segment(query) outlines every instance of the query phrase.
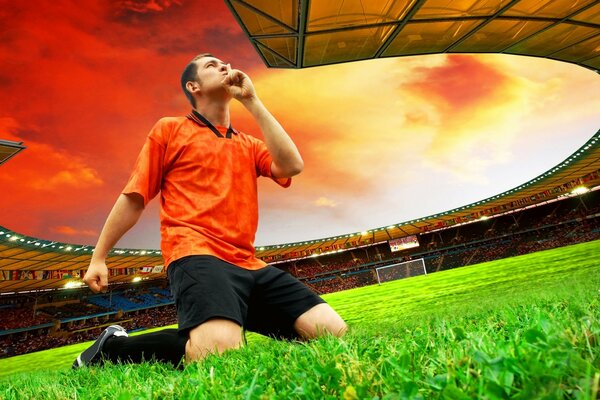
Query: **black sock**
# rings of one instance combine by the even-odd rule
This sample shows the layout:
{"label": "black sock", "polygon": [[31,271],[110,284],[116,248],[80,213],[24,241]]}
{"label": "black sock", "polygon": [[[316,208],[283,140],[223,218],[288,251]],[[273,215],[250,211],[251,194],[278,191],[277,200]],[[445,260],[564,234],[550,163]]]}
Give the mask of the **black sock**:
{"label": "black sock", "polygon": [[185,354],[185,346],[188,339],[187,333],[178,333],[177,329],[166,329],[159,331],[130,337],[114,336],[105,341],[102,351],[106,358],[115,363],[124,362],[139,363],[152,360],[168,363],[176,367],[183,367],[182,359]]}

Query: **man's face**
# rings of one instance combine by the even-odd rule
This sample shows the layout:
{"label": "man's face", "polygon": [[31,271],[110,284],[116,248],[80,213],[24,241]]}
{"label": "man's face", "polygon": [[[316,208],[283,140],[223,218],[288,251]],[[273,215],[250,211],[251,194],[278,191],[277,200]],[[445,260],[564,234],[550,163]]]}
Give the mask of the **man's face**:
{"label": "man's face", "polygon": [[222,61],[214,57],[204,57],[196,61],[197,67],[197,75],[202,94],[209,97],[217,96],[217,97],[222,98],[223,96],[230,97],[228,93],[224,88],[221,82],[226,76],[230,66]]}

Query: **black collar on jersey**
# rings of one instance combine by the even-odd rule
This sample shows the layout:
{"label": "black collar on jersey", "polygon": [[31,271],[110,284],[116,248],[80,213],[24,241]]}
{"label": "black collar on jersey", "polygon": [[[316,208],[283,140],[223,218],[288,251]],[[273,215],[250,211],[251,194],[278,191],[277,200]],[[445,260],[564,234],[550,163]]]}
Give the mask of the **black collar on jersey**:
{"label": "black collar on jersey", "polygon": [[237,135],[239,133],[234,129],[232,127],[230,123],[226,133],[225,137],[218,131],[214,125],[198,112],[194,108],[191,113],[186,116],[186,117],[194,122],[199,125],[204,127],[208,127],[217,137],[221,138],[226,138],[231,139],[233,133]]}

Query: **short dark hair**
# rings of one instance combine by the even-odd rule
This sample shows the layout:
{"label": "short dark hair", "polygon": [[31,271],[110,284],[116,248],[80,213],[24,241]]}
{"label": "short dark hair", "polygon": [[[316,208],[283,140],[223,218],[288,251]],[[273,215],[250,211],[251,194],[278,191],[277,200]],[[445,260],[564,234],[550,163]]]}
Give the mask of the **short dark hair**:
{"label": "short dark hair", "polygon": [[196,61],[204,57],[215,57],[209,53],[202,53],[193,58],[185,67],[181,76],[181,86],[184,93],[191,105],[195,108],[195,100],[190,92],[186,88],[187,82],[192,81],[197,81],[197,66]]}

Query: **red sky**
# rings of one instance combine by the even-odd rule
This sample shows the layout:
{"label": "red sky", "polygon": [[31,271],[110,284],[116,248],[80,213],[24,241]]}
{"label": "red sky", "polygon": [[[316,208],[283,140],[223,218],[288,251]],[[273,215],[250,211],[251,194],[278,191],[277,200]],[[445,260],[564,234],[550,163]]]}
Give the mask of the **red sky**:
{"label": "red sky", "polygon": [[[29,236],[94,245],[107,215],[125,182],[149,128],[162,116],[187,114],[189,107],[177,84],[181,70],[195,54],[207,51],[250,74],[260,97],[296,142],[305,162],[305,171],[284,191],[269,181],[260,180],[260,222],[256,245],[277,244],[369,229],[439,212],[497,194],[520,184],[552,167],[580,146],[600,126],[600,79],[591,71],[548,60],[499,55],[445,55],[376,60],[300,70],[267,69],[222,1],[63,1],[0,2],[0,139],[23,141],[28,148],[0,168],[0,225]],[[157,201],[153,201],[136,227],[118,243],[121,247],[159,248]],[[239,104],[232,104],[232,123],[236,128],[262,138],[257,126]]]}

